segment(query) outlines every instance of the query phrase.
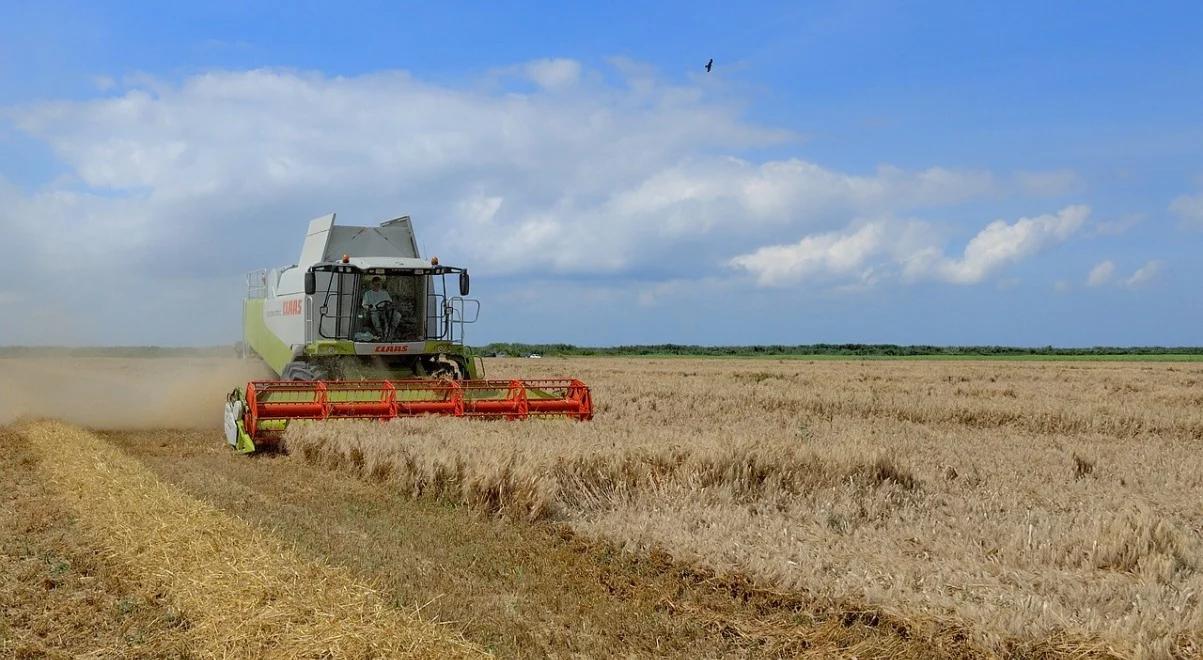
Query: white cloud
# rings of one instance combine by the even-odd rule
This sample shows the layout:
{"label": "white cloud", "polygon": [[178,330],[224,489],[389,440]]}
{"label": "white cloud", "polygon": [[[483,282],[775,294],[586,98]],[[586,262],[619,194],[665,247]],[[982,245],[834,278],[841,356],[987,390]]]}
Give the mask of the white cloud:
{"label": "white cloud", "polygon": [[1186,228],[1203,230],[1203,193],[1192,195],[1182,195],[1174,199],[1169,206],[1170,211],[1179,217],[1182,226]]}
{"label": "white cloud", "polygon": [[[31,215],[43,221],[44,251],[118,256],[180,253],[196,267],[216,272],[219,258],[251,266],[264,260],[265,239],[280,243],[273,260],[290,260],[297,229],[308,218],[334,209],[345,222],[367,222],[411,212],[425,245],[453,244],[461,259],[494,274],[549,270],[577,273],[603,273],[641,267],[649,258],[685,276],[759,240],[790,232],[845,227],[852,218],[956,203],[995,192],[992,174],[935,167],[914,171],[884,165],[865,174],[840,172],[797,158],[756,162],[722,153],[783,143],[790,135],[743,122],[736,104],[693,88],[659,83],[647,69],[625,61],[626,87],[583,76],[573,60],[541,60],[517,67],[542,87],[526,94],[471,85],[464,89],[428,84],[399,71],[345,78],[276,70],[205,73],[176,84],[144,79],[120,96],[79,102],[44,103],[5,112],[25,131],[48,142],[74,173],[74,183],[23,200]],[[682,251],[678,241],[709,238]]]}
{"label": "white cloud", "polygon": [[1092,221],[1092,233],[1099,236],[1109,236],[1122,235],[1142,223],[1148,218],[1147,214],[1141,213],[1130,213],[1108,219],[1101,219]]}
{"label": "white cloud", "polygon": [[988,173],[951,171],[939,167],[913,172],[883,165],[870,175],[856,175],[830,170],[800,159],[770,161],[758,165],[733,157],[717,159],[691,160],[655,174],[633,189],[618,192],[605,209],[618,217],[658,218],[669,231],[696,231],[737,219],[745,223],[776,225],[821,225],[827,222],[845,226],[850,216],[956,203],[986,194],[992,190],[992,178]]}
{"label": "white cloud", "polygon": [[1115,264],[1109,260],[1105,260],[1094,266],[1089,273],[1087,279],[1087,284],[1093,287],[1100,286],[1111,280],[1115,270]]}
{"label": "white cloud", "polygon": [[750,254],[738,256],[730,260],[730,265],[753,273],[761,285],[771,286],[803,281],[815,275],[844,275],[858,272],[861,279],[871,277],[871,269],[865,268],[866,262],[883,249],[886,229],[883,223],[872,223],[849,233],[834,232],[806,237],[796,244],[763,247]]}
{"label": "white cloud", "polygon": [[551,88],[564,87],[576,83],[580,76],[581,67],[579,62],[569,59],[543,59],[530,62],[525,65],[524,69],[528,77],[543,88]]}
{"label": "white cloud", "polygon": [[92,77],[92,82],[96,89],[103,92],[111,90],[116,87],[116,81],[112,77],[105,75],[96,75]]}
{"label": "white cloud", "polygon": [[696,303],[702,300],[712,305],[716,295],[729,293],[733,286],[729,278],[711,277],[678,278],[662,281],[636,282],[633,286],[627,282],[618,288],[622,299],[629,300],[633,291],[637,304],[642,307],[652,307],[678,300],[684,299]]}
{"label": "white cloud", "polygon": [[[110,259],[131,254],[186,252],[199,265],[215,256],[244,262],[267,251],[272,261],[292,259],[296,232],[308,218],[333,209],[347,222],[369,222],[411,211],[426,245],[452,243],[472,264],[503,273],[549,268],[575,272],[611,271],[627,262],[632,244],[651,248],[647,218],[614,216],[610,198],[671,170],[700,150],[742,149],[779,143],[787,135],[740,121],[736,107],[722,99],[694,98],[670,84],[634,90],[597,83],[573,86],[573,91],[519,93],[429,85],[398,71],[343,79],[285,71],[261,70],[201,74],[176,85],[148,80],[120,96],[81,102],[47,103],[4,111],[19,126],[50,144],[73,173],[73,180],[17,201],[44,226],[34,251],[106,254]],[[549,59],[525,67],[544,85],[564,85],[579,74],[579,63]],[[479,203],[494,207],[489,222],[481,222]],[[17,223],[15,211],[0,211],[1,223]],[[282,244],[278,250],[263,241],[268,237]]]}
{"label": "white cloud", "polygon": [[1164,262],[1159,260],[1151,260],[1136,270],[1130,277],[1125,280],[1125,285],[1130,288],[1139,288],[1147,285],[1157,279],[1160,275],[1164,268]]}
{"label": "white cloud", "polygon": [[[1003,194],[1015,186],[985,171],[931,167],[911,170],[885,165],[864,171],[840,171],[788,154],[769,159],[749,156],[769,146],[779,153],[797,142],[794,135],[742,119],[742,103],[717,80],[685,85],[666,83],[644,64],[618,59],[612,62],[619,76],[592,75],[574,60],[548,58],[486,73],[484,79],[457,86],[435,84],[398,71],[344,77],[284,70],[214,71],[174,81],[129,76],[99,99],[40,103],[0,109],[0,116],[51,147],[69,174],[30,192],[0,181],[0,230],[18,254],[0,265],[0,277],[22,276],[29,300],[50,299],[52,273],[70,274],[79,295],[116,287],[116,272],[156,285],[138,288],[151,301],[171,295],[172,279],[186,278],[191,291],[213,287],[211,307],[224,303],[215,284],[252,268],[293,262],[307,219],[335,210],[344,224],[367,224],[405,213],[413,215],[423,248],[485,276],[627,276],[665,282],[706,277],[732,258],[766,249],[773,267],[741,266],[766,283],[831,274],[860,283],[877,281],[884,263],[911,276],[971,282],[1056,241],[1055,231],[1037,227],[1000,237],[1021,244],[1014,253],[971,246],[960,260],[942,256],[939,225],[895,218]],[[210,335],[230,324],[206,320]]]}
{"label": "white cloud", "polygon": [[857,229],[806,236],[796,244],[766,246],[730,260],[728,265],[752,273],[761,285],[774,286],[823,277],[855,276],[862,281],[872,279],[890,267],[908,280],[934,279],[956,284],[975,284],[1003,268],[1068,239],[1082,226],[1090,211],[1086,206],[1069,206],[1054,214],[1020,219],[1011,224],[1001,220],[990,223],[969,241],[959,258],[948,257],[934,240],[935,232],[925,222],[884,220],[867,224]]}
{"label": "white cloud", "polygon": [[941,258],[928,264],[931,273],[939,279],[958,284],[971,284],[979,282],[988,275],[1007,265],[1014,263],[1054,245],[1064,242],[1082,226],[1091,211],[1087,206],[1075,205],[1063,209],[1056,214],[1048,214],[1030,218],[1023,218],[1009,224],[1002,220],[992,222],[969,241],[960,259]]}

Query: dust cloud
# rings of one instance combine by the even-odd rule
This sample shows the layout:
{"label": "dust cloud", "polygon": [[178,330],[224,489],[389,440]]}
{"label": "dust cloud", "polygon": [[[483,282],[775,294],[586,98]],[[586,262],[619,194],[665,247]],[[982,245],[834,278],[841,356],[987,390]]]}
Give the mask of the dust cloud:
{"label": "dust cloud", "polygon": [[50,418],[101,430],[173,428],[216,429],[221,427],[225,395],[235,387],[243,387],[248,380],[272,377],[261,363],[230,358],[10,358],[0,359],[0,426],[22,419]]}

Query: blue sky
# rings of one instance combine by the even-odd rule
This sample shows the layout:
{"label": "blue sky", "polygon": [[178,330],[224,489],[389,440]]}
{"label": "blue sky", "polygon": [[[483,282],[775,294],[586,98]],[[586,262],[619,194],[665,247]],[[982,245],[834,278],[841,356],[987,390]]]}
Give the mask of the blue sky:
{"label": "blue sky", "polygon": [[485,309],[469,340],[723,343],[879,342],[1056,345],[1203,344],[1203,6],[1196,3],[818,3],[771,5],[712,3],[468,6],[207,3],[202,7],[52,2],[0,4],[0,227],[11,250],[0,268],[0,343],[213,344],[236,339],[241,272],[295,261],[306,220],[333,210],[346,224],[367,224],[409,212],[426,252],[470,268]]}

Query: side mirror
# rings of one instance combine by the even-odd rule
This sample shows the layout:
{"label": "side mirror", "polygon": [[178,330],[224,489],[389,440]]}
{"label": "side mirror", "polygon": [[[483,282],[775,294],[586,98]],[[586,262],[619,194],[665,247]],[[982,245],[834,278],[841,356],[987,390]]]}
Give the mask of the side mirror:
{"label": "side mirror", "polygon": [[459,273],[459,292],[461,296],[465,296],[469,295],[470,289],[470,280],[468,272],[466,270]]}
{"label": "side mirror", "polygon": [[304,275],[304,290],[306,295],[312,295],[316,293],[316,277],[314,271],[307,271]]}

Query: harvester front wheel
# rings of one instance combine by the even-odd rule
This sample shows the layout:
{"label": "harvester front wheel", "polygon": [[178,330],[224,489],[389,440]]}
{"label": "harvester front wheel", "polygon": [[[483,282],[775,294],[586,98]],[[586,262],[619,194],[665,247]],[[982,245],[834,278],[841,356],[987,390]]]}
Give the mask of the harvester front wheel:
{"label": "harvester front wheel", "polygon": [[456,360],[451,358],[444,354],[440,354],[431,360],[431,364],[428,368],[428,375],[432,378],[436,379],[457,380],[463,380],[465,376],[465,370],[461,364]]}
{"label": "harvester front wheel", "polygon": [[328,375],[323,367],[309,363],[297,361],[287,363],[284,368],[281,374],[282,380],[297,381],[311,381],[324,380],[328,379]]}

